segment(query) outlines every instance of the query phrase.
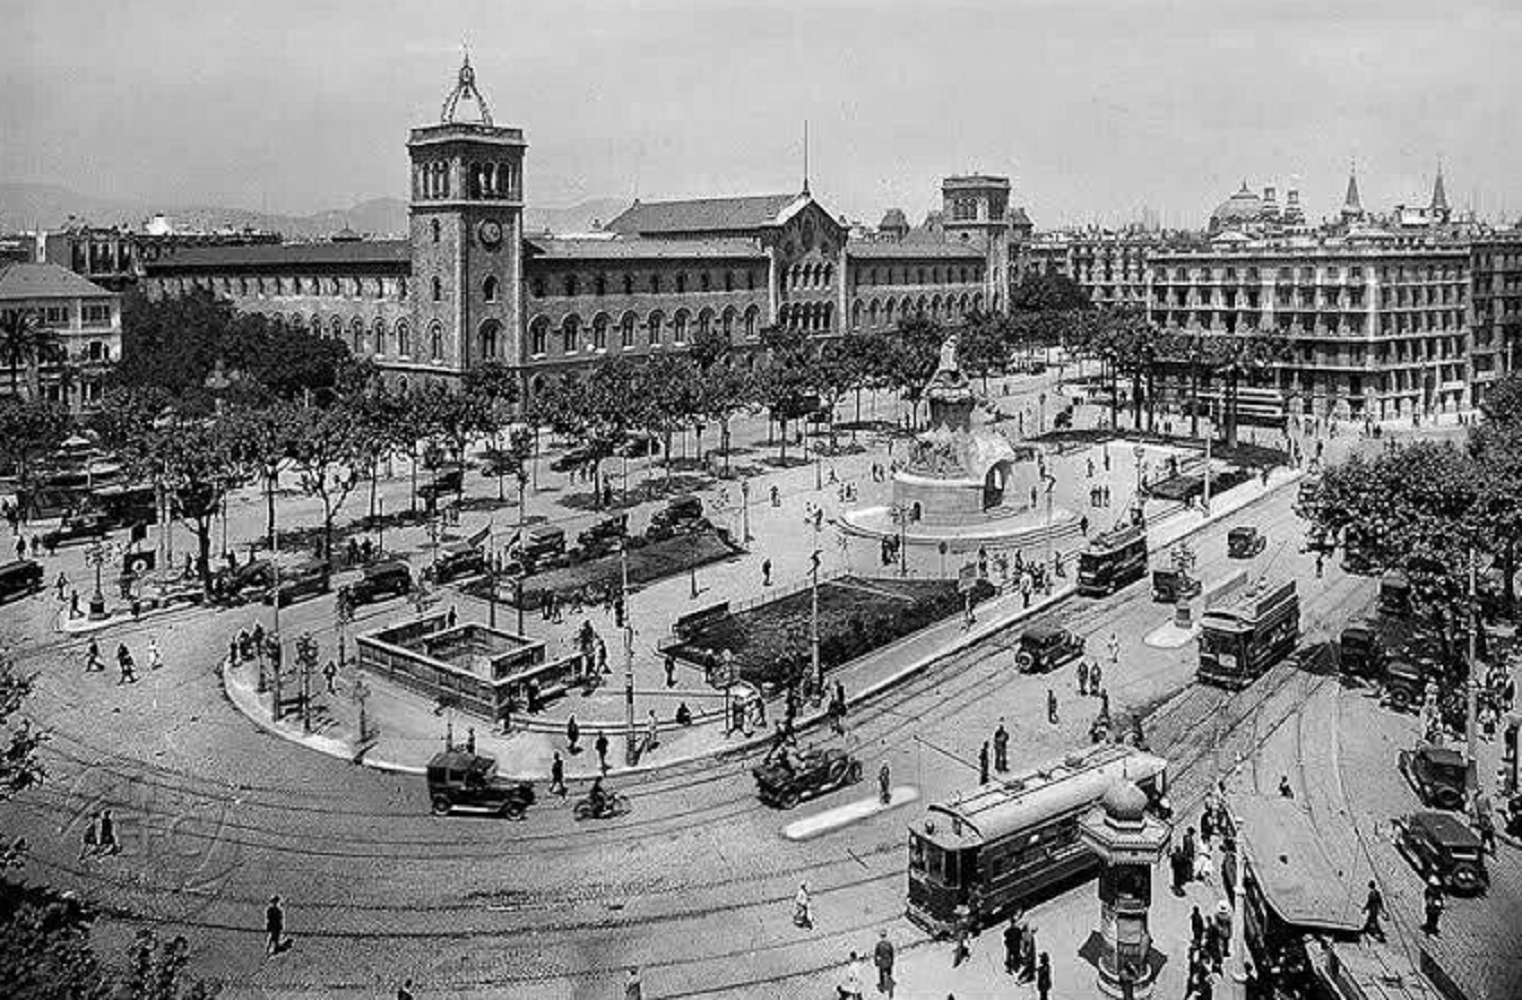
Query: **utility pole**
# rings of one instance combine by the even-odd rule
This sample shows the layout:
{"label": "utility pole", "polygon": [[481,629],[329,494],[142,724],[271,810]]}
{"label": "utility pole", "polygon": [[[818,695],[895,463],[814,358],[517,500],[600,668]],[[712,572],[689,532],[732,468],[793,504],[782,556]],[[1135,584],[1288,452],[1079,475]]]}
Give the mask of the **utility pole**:
{"label": "utility pole", "polygon": [[823,698],[824,686],[824,678],[820,650],[819,615],[819,575],[821,560],[821,551],[818,546],[819,531],[818,522],[815,520],[815,544],[811,559],[811,665],[814,681],[816,705]]}
{"label": "utility pole", "polygon": [[1052,523],[1053,503],[1052,494],[1056,478],[1047,472],[1043,477],[1045,488],[1045,527],[1044,538],[1046,579],[1046,592],[1050,595],[1053,584],[1052,578],[1055,574],[1053,562]]}
{"label": "utility pole", "polygon": [[742,477],[740,485],[742,500],[742,542],[748,545],[752,540],[749,522],[749,484],[748,479]]}
{"label": "utility pole", "polygon": [[1477,648],[1479,621],[1477,601],[1477,573],[1475,548],[1471,545],[1468,552],[1468,610],[1469,614],[1466,691],[1466,725],[1467,747],[1466,787],[1472,796],[1478,792],[1477,735],[1477,691],[1478,677]]}
{"label": "utility pole", "polygon": [[1204,480],[1202,505],[1203,513],[1208,517],[1210,512],[1211,492],[1211,459],[1212,445],[1215,429],[1213,411],[1210,418],[1210,425],[1205,435],[1204,468]]}
{"label": "utility pole", "polygon": [[620,549],[621,594],[625,610],[625,626],[624,630],[626,733],[625,761],[627,766],[633,766],[637,761],[635,727],[633,655],[634,630],[631,610],[628,604],[628,582],[627,549],[625,544],[621,539]]}

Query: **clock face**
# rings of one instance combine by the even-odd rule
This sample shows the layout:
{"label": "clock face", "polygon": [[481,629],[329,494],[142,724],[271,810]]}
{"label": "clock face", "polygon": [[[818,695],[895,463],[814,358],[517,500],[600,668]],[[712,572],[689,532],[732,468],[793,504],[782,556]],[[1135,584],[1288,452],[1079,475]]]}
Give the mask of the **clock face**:
{"label": "clock face", "polygon": [[501,244],[502,236],[502,229],[500,224],[494,220],[486,220],[481,223],[478,230],[479,237],[482,244],[489,248],[494,248]]}

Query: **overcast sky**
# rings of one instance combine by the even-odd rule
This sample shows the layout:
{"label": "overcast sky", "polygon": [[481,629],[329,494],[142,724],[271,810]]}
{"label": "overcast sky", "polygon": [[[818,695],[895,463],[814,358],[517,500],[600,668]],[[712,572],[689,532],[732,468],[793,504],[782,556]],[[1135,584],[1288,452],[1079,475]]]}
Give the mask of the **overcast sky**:
{"label": "overcast sky", "polygon": [[466,43],[497,121],[526,129],[528,198],[539,205],[564,206],[589,197],[690,197],[795,190],[800,186],[802,121],[810,121],[812,190],[831,209],[875,222],[887,205],[903,206],[916,221],[937,201],[941,176],[974,170],[1008,175],[1037,225],[1130,219],[1149,205],[1170,225],[1196,225],[1242,181],[1287,187],[1295,174],[1312,217],[1336,211],[1354,157],[1367,205],[1425,202],[1439,155],[1455,207],[1522,213],[1522,125],[1515,99],[1522,90],[1522,0],[806,0],[647,2],[388,0],[0,0],[0,180],[53,181],[89,194],[304,213],[406,192],[406,129],[436,120]]}

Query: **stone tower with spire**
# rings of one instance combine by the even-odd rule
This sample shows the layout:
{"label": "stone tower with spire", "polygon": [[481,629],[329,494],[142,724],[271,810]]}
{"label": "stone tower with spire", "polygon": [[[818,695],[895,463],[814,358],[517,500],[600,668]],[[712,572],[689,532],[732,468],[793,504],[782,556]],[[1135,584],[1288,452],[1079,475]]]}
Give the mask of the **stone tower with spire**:
{"label": "stone tower with spire", "polygon": [[[496,126],[467,54],[442,108],[439,123],[411,129],[408,148],[412,174],[410,206],[411,286],[408,295],[413,324],[411,355],[420,370],[456,374],[483,361],[498,360],[516,366],[521,360],[523,163],[527,145],[520,129]],[[473,118],[466,115],[469,105],[476,107]]]}
{"label": "stone tower with spire", "polygon": [[1350,165],[1350,170],[1344,202],[1340,212],[1342,221],[1346,224],[1362,220],[1365,216],[1357,181],[1355,168]]}
{"label": "stone tower with spire", "polygon": [[1442,163],[1438,163],[1429,209],[1429,214],[1435,223],[1448,223],[1451,218],[1451,209],[1446,195]]}

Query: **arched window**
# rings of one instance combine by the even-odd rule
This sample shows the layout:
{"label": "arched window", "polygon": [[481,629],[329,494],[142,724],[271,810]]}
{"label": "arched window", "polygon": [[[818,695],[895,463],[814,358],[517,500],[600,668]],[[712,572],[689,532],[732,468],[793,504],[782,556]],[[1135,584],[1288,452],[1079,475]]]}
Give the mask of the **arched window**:
{"label": "arched window", "polygon": [[706,272],[701,272],[699,276],[699,283],[701,292],[707,292],[711,290],[711,280],[710,275]]}
{"label": "arched window", "polygon": [[662,328],[664,321],[664,316],[659,310],[650,314],[647,323],[647,341],[649,346],[654,347],[660,346],[662,342]]}
{"label": "arched window", "polygon": [[632,295],[634,292],[634,277],[630,274],[624,274],[622,280],[623,291],[625,295]]}
{"label": "arched window", "polygon": [[399,320],[396,325],[397,354],[404,356],[411,356],[410,325],[406,320]]}
{"label": "arched window", "polygon": [[724,274],[724,288],[726,292],[733,291],[734,285],[734,280],[733,273],[727,270]]}
{"label": "arched window", "polygon": [[706,336],[711,332],[713,314],[711,310],[705,308],[699,314],[697,320],[697,334],[701,336]]}
{"label": "arched window", "polygon": [[880,307],[877,300],[872,300],[869,305],[867,311],[868,327],[874,328],[878,327],[880,315]]}
{"label": "arched window", "polygon": [[488,275],[483,282],[483,299],[487,302],[496,302],[498,297],[498,292],[499,282],[495,275]]}
{"label": "arched window", "polygon": [[634,313],[628,312],[623,315],[620,322],[620,338],[621,348],[627,350],[635,347],[635,329],[637,321]]}
{"label": "arched window", "polygon": [[352,321],[350,328],[353,353],[358,356],[365,354],[365,332],[363,322],[356,316]]}
{"label": "arched window", "polygon": [[437,219],[432,219],[430,225],[432,242],[438,244],[441,240],[441,222]]}
{"label": "arched window", "polygon": [[313,335],[320,337],[323,335],[323,329],[319,315],[315,313],[310,318],[309,328]]}
{"label": "arched window", "polygon": [[682,345],[686,343],[688,322],[688,313],[684,310],[679,310],[675,315],[673,321],[673,343],[677,345]]}
{"label": "arched window", "polygon": [[443,357],[443,331],[441,325],[435,321],[430,328],[430,359],[435,362],[441,361]]}
{"label": "arched window", "polygon": [[922,285],[926,283],[926,273],[925,268],[919,267],[917,270],[917,282],[915,283]]}
{"label": "arched window", "polygon": [[341,318],[335,315],[330,318],[329,325],[330,336],[336,340],[341,340],[343,335],[343,326]]}
{"label": "arched window", "polygon": [[853,302],[852,307],[852,312],[851,325],[853,329],[860,329],[862,325],[863,311],[863,303],[858,299]]}
{"label": "arched window", "polygon": [[432,301],[437,302],[442,301],[442,283],[440,278],[436,276],[432,278],[431,287]]}
{"label": "arched window", "polygon": [[599,313],[593,319],[593,349],[600,352],[607,350],[607,335],[610,319],[605,313]]}
{"label": "arched window", "polygon": [[833,315],[834,303],[824,303],[821,312],[821,329],[826,331],[833,328]]}
{"label": "arched window", "polygon": [[676,293],[686,293],[686,274],[679,272],[676,276]]}
{"label": "arched window", "polygon": [[893,299],[889,298],[884,305],[884,324],[891,326],[894,321],[895,303]]}
{"label": "arched window", "polygon": [[500,324],[496,319],[489,319],[482,323],[479,329],[479,344],[480,356],[484,359],[492,359],[498,357]]}
{"label": "arched window", "polygon": [[578,316],[574,313],[566,316],[563,321],[562,328],[562,352],[567,355],[575,353],[578,349],[580,321]]}
{"label": "arched window", "polygon": [[547,344],[550,325],[548,319],[544,317],[538,317],[530,324],[530,343],[531,355],[542,356],[547,353]]}
{"label": "arched window", "polygon": [[386,330],[384,321],[377,317],[372,324],[372,350],[377,355],[384,355],[386,351]]}
{"label": "arched window", "polygon": [[659,293],[661,290],[661,280],[659,274],[652,274],[649,278],[649,289],[651,293]]}
{"label": "arched window", "polygon": [[721,318],[721,330],[724,337],[727,340],[731,338],[733,334],[733,329],[736,312],[733,307],[727,307],[723,312]]}
{"label": "arched window", "polygon": [[825,264],[823,271],[823,282],[826,287],[830,286],[833,281],[833,266],[829,264]]}
{"label": "arched window", "polygon": [[757,307],[753,305],[747,309],[744,319],[744,330],[745,336],[749,339],[753,339],[758,336],[759,316],[759,311]]}
{"label": "arched window", "polygon": [[574,296],[578,294],[579,288],[577,277],[573,274],[564,276],[564,292],[566,296]]}
{"label": "arched window", "polygon": [[598,296],[602,296],[606,294],[606,280],[604,276],[600,274],[594,278],[594,294]]}

